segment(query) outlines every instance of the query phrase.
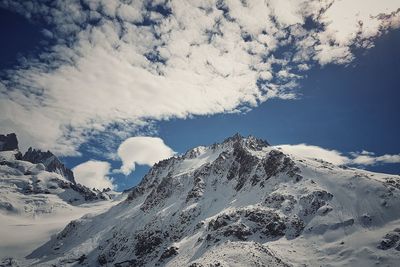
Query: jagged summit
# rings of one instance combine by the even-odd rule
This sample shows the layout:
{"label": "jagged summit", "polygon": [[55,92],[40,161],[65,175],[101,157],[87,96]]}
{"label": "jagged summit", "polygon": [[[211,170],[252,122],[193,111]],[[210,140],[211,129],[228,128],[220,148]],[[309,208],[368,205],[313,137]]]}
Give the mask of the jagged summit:
{"label": "jagged summit", "polygon": [[22,160],[24,160],[35,164],[40,163],[44,164],[46,171],[53,172],[57,173],[61,175],[71,182],[76,183],[73,173],[70,169],[68,169],[51,151],[43,152],[38,149],[32,149],[32,147],[30,147],[26,153],[22,156]]}
{"label": "jagged summit", "polygon": [[[188,173],[203,165],[210,165],[220,167],[217,165],[230,160],[238,162],[229,168],[229,179],[231,179],[237,174],[241,177],[238,182],[237,189],[240,189],[243,185],[248,169],[252,168],[254,164],[258,164],[268,152],[271,152],[271,161],[274,157],[275,161],[274,166],[273,165],[264,168],[273,173],[279,171],[271,169],[287,168],[289,172],[289,164],[293,164],[279,151],[274,149],[265,141],[252,136],[244,137],[239,134],[236,134],[219,143],[215,143],[209,146],[199,146],[189,150],[181,156],[175,156],[156,163],[144,177],[137,187],[125,191],[130,193],[127,199],[132,199],[143,192],[147,189],[157,186],[163,187],[165,177],[157,174],[168,174],[172,177],[175,170],[180,170],[181,174]],[[286,167],[279,166],[280,162],[284,157],[288,160],[282,162]],[[258,179],[256,173],[252,179]],[[265,164],[270,164],[268,160]]]}
{"label": "jagged summit", "polygon": [[237,133],[231,137],[229,137],[223,141],[223,145],[224,144],[228,143],[239,144],[250,149],[258,151],[261,150],[266,147],[270,146],[270,144],[266,141],[262,139],[256,137],[252,135],[250,135],[246,137],[243,136],[238,133]]}
{"label": "jagged summit", "polygon": [[210,149],[214,151],[221,150],[227,150],[240,147],[251,150],[256,151],[260,151],[265,148],[271,145],[268,142],[262,139],[257,138],[251,135],[247,137],[243,136],[238,133],[225,139],[220,143],[215,143],[209,146],[199,146],[189,150],[182,156],[185,158],[192,158],[196,157]]}
{"label": "jagged summit", "polygon": [[[76,183],[73,172],[69,169],[50,151],[44,152],[38,149],[29,148],[27,152],[22,156],[21,152],[18,149],[18,141],[16,135],[14,133],[6,135],[1,135],[0,137],[3,141],[3,149],[0,153],[0,170],[1,178],[10,178],[8,179],[0,179],[0,181],[7,185],[15,183],[14,188],[19,193],[25,195],[50,194],[60,195],[63,200],[69,203],[79,203],[87,201],[105,200],[109,191],[105,190],[101,191],[88,188],[86,186]],[[3,203],[9,210],[13,203],[5,204],[9,202],[1,202],[1,194],[0,197],[0,213]],[[67,193],[64,191],[70,191]]]}
{"label": "jagged summit", "polygon": [[225,139],[222,143],[239,142],[250,144],[258,144],[258,146],[270,146],[270,144],[266,141],[262,139],[256,137],[252,135],[245,137],[238,133],[237,133],[232,136]]}
{"label": "jagged summit", "polygon": [[68,264],[91,266],[187,266],[193,267],[222,266],[371,266],[382,263],[387,266],[396,266],[400,255],[400,231],[396,226],[400,224],[400,176],[375,173],[350,168],[346,169],[318,160],[306,159],[286,154],[258,138],[235,135],[218,144],[197,147],[180,156],[161,161],[153,166],[138,185],[130,190],[128,198],[105,213],[94,217],[85,217],[72,222],[60,233],[29,255],[30,265],[47,266]]}
{"label": "jagged summit", "polygon": [[50,151],[44,152],[38,149],[33,149],[31,146],[28,150],[23,156],[19,150],[17,137],[15,133],[11,133],[6,135],[0,135],[0,151],[17,151],[14,155],[15,159],[20,160],[27,161],[34,164],[42,163],[44,166],[46,171],[57,173],[73,183],[76,184],[73,172],[68,168]]}
{"label": "jagged summit", "polygon": [[[32,254],[32,258],[49,257],[48,265],[81,260],[86,264],[108,266],[276,266],[304,265],[353,265],[355,259],[371,263],[372,258],[380,257],[391,263],[396,262],[395,250],[397,233],[392,226],[400,220],[400,202],[399,177],[375,174],[360,170],[349,169],[345,170],[323,162],[299,159],[285,154],[266,142],[251,136],[234,135],[220,143],[209,146],[201,146],[190,150],[182,156],[164,160],[154,165],[139,184],[132,189],[127,200],[100,216],[73,222],[58,236]],[[387,232],[389,241],[380,241],[381,236]],[[364,249],[359,247],[360,234],[363,238]],[[365,231],[376,231],[365,237]],[[362,200],[365,205],[355,205]]]}
{"label": "jagged summit", "polygon": [[18,145],[18,141],[15,133],[9,133],[11,134],[4,135],[0,135],[0,151],[6,151],[17,150],[19,149]]}
{"label": "jagged summit", "polygon": [[[21,257],[25,256],[38,246],[49,240],[51,236],[67,225],[71,220],[76,219],[86,214],[101,211],[110,207],[112,201],[118,201],[119,194],[108,190],[93,190],[85,186],[71,181],[72,171],[66,169],[56,157],[50,152],[42,152],[30,149],[23,160],[21,154],[14,145],[1,152],[0,153],[0,266],[19,266],[10,261],[1,261],[2,257]],[[12,137],[15,145],[17,139]]]}

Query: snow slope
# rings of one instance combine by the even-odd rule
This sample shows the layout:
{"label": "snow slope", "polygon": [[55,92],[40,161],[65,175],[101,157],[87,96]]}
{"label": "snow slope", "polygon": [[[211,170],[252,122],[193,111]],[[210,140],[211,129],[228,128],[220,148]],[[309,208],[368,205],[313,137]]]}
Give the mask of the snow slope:
{"label": "snow slope", "polygon": [[104,213],[93,216],[85,216],[72,222],[47,243],[33,251],[21,265],[48,266],[203,266],[397,266],[400,259],[400,198],[400,177],[337,166],[318,160],[309,159],[287,154],[261,140],[251,137],[246,138],[236,135],[219,144],[192,149],[182,156],[168,159],[155,164],[139,185],[130,190],[128,198]]}
{"label": "snow slope", "polygon": [[15,160],[19,150],[0,152],[0,258],[7,257],[15,257],[19,258],[27,255],[35,248],[48,241],[52,235],[57,233],[71,221],[89,213],[99,213],[116,204],[118,197],[112,192],[97,192],[71,182],[59,174],[45,171],[45,167],[42,163],[36,164],[21,160]]}

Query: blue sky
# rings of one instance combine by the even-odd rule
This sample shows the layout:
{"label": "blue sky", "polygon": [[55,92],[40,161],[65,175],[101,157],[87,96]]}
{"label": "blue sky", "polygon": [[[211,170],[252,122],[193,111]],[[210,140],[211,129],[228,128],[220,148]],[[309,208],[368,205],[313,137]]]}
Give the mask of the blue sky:
{"label": "blue sky", "polygon": [[[314,18],[310,26],[310,14],[293,17],[300,12],[295,10],[293,14],[279,13],[279,5],[272,14],[279,24],[265,24],[265,31],[247,17],[243,8],[234,13],[236,6],[215,7],[230,26],[230,13],[244,30],[239,36],[246,53],[239,57],[236,50],[229,51],[232,40],[224,40],[229,33],[235,36],[235,31],[222,23],[213,26],[207,45],[198,55],[194,49],[187,63],[178,54],[187,47],[180,43],[181,37],[190,42],[201,40],[195,33],[173,28],[174,35],[168,35],[169,45],[153,44],[164,37],[148,41],[147,34],[157,36],[165,31],[161,27],[129,34],[129,27],[140,28],[144,24],[164,25],[167,18],[171,16],[182,23],[189,23],[184,29],[197,28],[182,18],[179,5],[135,6],[131,9],[121,5],[111,13],[104,5],[77,7],[84,15],[89,8],[99,13],[85,21],[80,15],[72,20],[58,21],[54,10],[37,4],[37,9],[15,5],[5,1],[0,10],[0,33],[3,38],[0,51],[1,98],[4,110],[0,123],[1,129],[18,132],[23,146],[31,145],[44,149],[50,149],[62,157],[70,168],[83,163],[76,171],[84,179],[112,179],[119,191],[135,185],[157,158],[147,158],[146,149],[156,154],[166,147],[180,154],[195,146],[218,142],[237,132],[266,139],[271,145],[290,144],[308,144],[332,151],[354,161],[350,164],[371,170],[392,173],[400,173],[400,140],[399,114],[400,36],[398,12],[386,20],[379,21],[383,30],[374,28],[369,16],[361,17],[371,11],[366,7],[356,7],[354,12],[365,25],[359,34],[340,24],[330,24],[320,18]],[[203,58],[204,51],[213,55],[213,48],[227,44],[225,56],[213,62],[214,57]],[[133,136],[151,136],[149,149],[142,141],[128,142]],[[146,62],[134,55],[128,63],[123,56],[131,56],[129,48],[144,54]],[[72,8],[61,5],[62,1],[58,1],[55,9],[69,14]],[[117,17],[110,25],[121,23],[123,31],[106,24],[113,14]],[[199,18],[199,23],[207,25],[211,12],[204,17],[195,13]],[[135,162],[137,168],[123,171],[121,165]],[[94,160],[99,164],[89,166],[99,171],[89,172],[86,163]],[[309,39],[316,40],[311,49],[302,47]],[[326,13],[335,20],[341,20],[340,14],[335,12]],[[260,44],[265,39],[267,43],[262,51],[252,42]],[[159,10],[161,15],[155,19],[153,10]],[[127,152],[122,153],[121,145],[124,141]],[[391,1],[383,12],[390,13]],[[282,39],[279,30],[288,35]],[[110,47],[103,45],[111,39]],[[181,70],[180,64],[189,64]],[[171,152],[164,150],[164,157]],[[264,65],[254,64],[258,60]]]}

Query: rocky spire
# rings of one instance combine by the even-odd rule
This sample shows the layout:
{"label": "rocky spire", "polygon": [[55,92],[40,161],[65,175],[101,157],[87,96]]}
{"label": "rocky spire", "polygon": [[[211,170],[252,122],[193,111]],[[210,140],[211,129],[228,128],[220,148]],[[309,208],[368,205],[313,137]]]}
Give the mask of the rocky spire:
{"label": "rocky spire", "polygon": [[238,133],[236,133],[236,134],[224,140],[222,144],[226,144],[230,143],[235,144],[239,144],[243,146],[247,147],[253,150],[260,150],[264,147],[270,146],[270,144],[266,141],[262,139],[257,138],[251,135],[250,134],[247,138],[243,136]]}
{"label": "rocky spire", "polygon": [[68,180],[74,183],[76,183],[74,177],[73,172],[69,169],[51,152],[50,151],[44,152],[40,150],[33,149],[30,147],[27,152],[23,155],[22,160],[27,161],[28,161],[35,164],[40,163],[44,164],[46,168],[46,171],[58,173]]}
{"label": "rocky spire", "polygon": [[18,150],[18,141],[15,133],[9,133],[11,134],[4,135],[0,135],[0,151],[5,151]]}

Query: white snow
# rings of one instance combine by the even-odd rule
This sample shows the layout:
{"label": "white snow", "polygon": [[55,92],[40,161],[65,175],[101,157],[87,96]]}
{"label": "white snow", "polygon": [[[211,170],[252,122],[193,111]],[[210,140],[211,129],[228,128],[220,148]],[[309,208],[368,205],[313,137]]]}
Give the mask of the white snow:
{"label": "white snow", "polygon": [[[246,148],[248,153],[260,161],[247,173],[247,179],[239,190],[235,189],[240,180],[238,176],[228,179],[229,170],[236,164],[233,154],[232,142],[210,147],[198,147],[189,156],[173,158],[157,166],[149,175],[131,200],[122,202],[103,213],[92,216],[85,216],[69,225],[59,234],[33,252],[29,259],[21,260],[21,265],[32,265],[41,266],[62,265],[68,262],[75,263],[85,253],[84,265],[97,266],[102,262],[110,265],[131,260],[145,260],[132,265],[154,266],[157,262],[160,266],[188,266],[193,263],[200,263],[206,266],[219,263],[225,266],[282,266],[286,263],[296,266],[397,266],[400,259],[400,251],[394,249],[382,250],[377,248],[383,236],[400,225],[400,189],[386,183],[388,179],[400,180],[399,176],[375,173],[351,168],[342,168],[326,162],[293,155],[289,155],[302,179],[297,180],[285,168],[267,179],[263,164],[275,147],[265,147],[261,149]],[[43,215],[35,218],[30,229],[38,229],[36,234],[42,236],[41,243],[59,228],[64,218],[75,219],[90,210],[103,211],[115,203],[109,202],[104,206],[99,203],[64,207],[55,205],[57,194],[53,194],[50,201],[55,208],[50,219]],[[265,237],[257,227],[257,222],[245,217],[246,212],[259,212],[263,214],[271,214],[285,220],[300,218],[304,224],[304,228],[297,237],[288,230],[288,234]],[[28,223],[26,219],[17,220],[15,215],[1,215],[2,226],[9,228],[0,234],[11,233]],[[243,226],[251,230],[242,241],[229,233],[218,231],[224,227]],[[178,254],[162,259],[163,252],[175,246]],[[225,224],[213,230],[212,223],[225,216]],[[37,240],[40,238],[21,235],[13,235],[28,240]],[[251,178],[261,174],[263,179],[253,184]],[[8,179],[19,176],[8,171]],[[270,203],[265,200],[274,196],[278,199]],[[5,199],[7,195],[3,189],[0,196]],[[251,159],[245,161],[251,167]],[[271,223],[279,224],[279,219]]]}
{"label": "white snow", "polygon": [[[56,173],[45,172],[43,164],[33,164],[25,161],[15,160],[14,151],[2,151],[0,154],[0,161],[8,163],[4,165],[0,165],[0,259],[4,257],[11,257],[20,258],[26,256],[39,246],[50,240],[50,237],[58,232],[66,226],[70,221],[81,217],[86,214],[91,213],[97,214],[105,211],[122,200],[122,199],[116,196],[114,201],[97,201],[85,202],[80,194],[69,188],[61,188],[59,185],[60,181],[67,184],[71,183]],[[24,193],[24,190],[34,190],[36,189],[48,192],[38,193]],[[70,199],[77,199],[77,201],[70,203]]]}

